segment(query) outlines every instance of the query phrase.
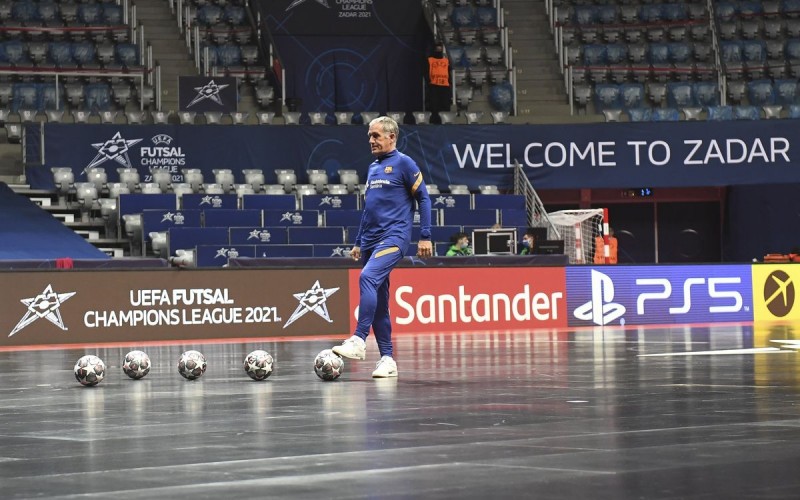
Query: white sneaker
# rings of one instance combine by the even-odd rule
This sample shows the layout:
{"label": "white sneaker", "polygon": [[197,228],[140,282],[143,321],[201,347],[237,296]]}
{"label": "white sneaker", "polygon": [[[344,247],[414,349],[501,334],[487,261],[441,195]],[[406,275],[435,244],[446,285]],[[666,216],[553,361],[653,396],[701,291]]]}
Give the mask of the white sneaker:
{"label": "white sneaker", "polygon": [[379,378],[398,377],[398,372],[396,363],[391,356],[382,356],[378,362],[375,369],[372,374],[372,378]]}
{"label": "white sneaker", "polygon": [[341,345],[333,347],[332,350],[335,354],[346,358],[364,360],[366,356],[366,342],[358,336],[354,335],[344,341]]}

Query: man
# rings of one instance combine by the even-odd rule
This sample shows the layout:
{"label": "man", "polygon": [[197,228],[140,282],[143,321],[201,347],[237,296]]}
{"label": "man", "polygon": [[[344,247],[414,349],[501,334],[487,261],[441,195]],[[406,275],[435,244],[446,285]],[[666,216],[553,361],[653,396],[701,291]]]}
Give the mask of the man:
{"label": "man", "polygon": [[462,232],[457,232],[451,238],[451,245],[445,255],[449,257],[454,256],[472,256],[472,250],[469,244],[469,238],[467,234]]}
{"label": "man", "polygon": [[528,228],[524,234],[521,244],[522,244],[522,248],[519,254],[522,255],[529,255],[534,253],[536,246],[536,231],[532,228]]}
{"label": "man", "polygon": [[421,234],[416,255],[423,257],[432,256],[431,230],[431,204],[421,171],[411,158],[396,150],[396,144],[399,133],[398,123],[388,117],[382,116],[370,122],[368,135],[372,153],[377,159],[369,166],[366,184],[365,204],[359,229],[350,255],[364,264],[359,280],[360,296],[357,327],[353,335],[332,350],[338,355],[352,359],[365,359],[366,341],[371,326],[374,332],[381,357],[372,375],[375,378],[397,377],[398,372],[393,353],[389,307],[390,273],[402,257],[410,242],[414,210],[416,201],[420,215]]}
{"label": "man", "polygon": [[451,98],[449,59],[445,56],[442,43],[437,43],[434,48],[432,55],[428,57],[428,99],[429,109],[432,113],[430,122],[436,124],[441,124],[441,118],[439,113],[443,111],[449,111]]}

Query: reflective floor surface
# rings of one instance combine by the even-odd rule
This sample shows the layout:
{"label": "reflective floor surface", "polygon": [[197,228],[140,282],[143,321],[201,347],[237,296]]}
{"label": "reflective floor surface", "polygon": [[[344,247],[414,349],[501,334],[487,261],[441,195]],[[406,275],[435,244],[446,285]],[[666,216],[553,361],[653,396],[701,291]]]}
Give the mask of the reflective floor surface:
{"label": "reflective floor surface", "polygon": [[[370,376],[378,355],[373,339],[368,340],[368,361],[346,362],[345,373],[336,382],[323,382],[313,374],[312,359],[333,340],[142,347],[155,362],[151,373],[139,382],[124,377],[119,364],[129,348],[0,352],[0,496],[4,498],[560,498],[681,498],[800,498],[800,336],[788,325],[756,330],[752,326],[718,325],[707,327],[678,326],[658,329],[551,331],[398,337],[395,342],[400,379],[374,380]],[[109,367],[106,379],[95,388],[82,388],[74,379],[71,366],[84,353],[98,354]],[[250,380],[241,368],[244,355],[257,347],[270,351],[276,359],[275,373],[263,383]],[[208,358],[208,373],[191,382],[179,377],[175,365],[182,350],[197,348]]]}

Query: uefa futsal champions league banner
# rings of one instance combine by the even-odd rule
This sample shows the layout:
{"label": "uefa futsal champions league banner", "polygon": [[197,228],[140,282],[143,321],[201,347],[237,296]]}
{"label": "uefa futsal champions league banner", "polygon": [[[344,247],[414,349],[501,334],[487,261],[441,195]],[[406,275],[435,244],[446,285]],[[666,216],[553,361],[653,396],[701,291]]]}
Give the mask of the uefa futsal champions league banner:
{"label": "uefa futsal champions league banner", "polygon": [[[280,269],[236,268],[220,270],[167,270],[38,272],[0,272],[0,300],[5,312],[0,321],[0,350],[35,346],[206,340],[213,339],[282,338],[325,335],[345,337],[355,328],[359,299],[359,269]],[[632,326],[681,324],[798,323],[800,312],[795,284],[800,278],[800,266],[789,264],[760,264],[752,265],[514,267],[433,267],[399,268],[393,271],[390,298],[394,333],[457,333],[481,331],[551,331],[566,327],[613,328]],[[282,283],[282,287],[269,287],[264,283]]]}
{"label": "uefa futsal champions league banner", "polygon": [[[450,184],[466,184],[475,191],[479,185],[490,184],[513,189],[513,167],[516,160],[536,188],[613,188],[709,186],[792,183],[800,182],[800,120],[773,120],[756,122],[709,122],[559,125],[443,125],[402,126],[397,149],[411,156],[420,166],[426,182],[445,187]],[[28,180],[35,189],[53,188],[51,167],[72,166],[78,182],[85,178],[86,168],[103,167],[109,174],[109,181],[117,180],[116,168],[131,167],[139,169],[142,181],[147,181],[152,169],[168,169],[179,183],[184,168],[200,168],[208,181],[213,178],[212,169],[263,169],[268,182],[275,182],[274,169],[296,169],[299,182],[304,182],[307,169],[325,169],[333,183],[337,181],[339,169],[356,169],[365,180],[367,167],[372,161],[365,126],[328,126],[108,125],[44,124],[44,166],[27,167]]]}

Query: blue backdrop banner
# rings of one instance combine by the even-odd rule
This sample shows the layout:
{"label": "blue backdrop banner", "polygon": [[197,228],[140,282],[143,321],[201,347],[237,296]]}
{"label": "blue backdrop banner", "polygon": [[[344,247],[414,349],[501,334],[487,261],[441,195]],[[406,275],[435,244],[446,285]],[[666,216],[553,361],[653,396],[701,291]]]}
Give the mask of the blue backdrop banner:
{"label": "blue backdrop banner", "polygon": [[[518,161],[535,188],[600,188],[669,187],[764,184],[800,182],[800,123],[786,119],[755,122],[699,122],[563,125],[492,126],[444,125],[402,126],[397,148],[417,160],[426,180],[445,189],[448,184],[467,184],[472,190],[483,184],[494,184],[507,189],[513,187],[513,164]],[[72,166],[79,181],[87,167],[104,167],[113,182],[118,167],[137,167],[144,182],[153,168],[168,169],[179,182],[182,168],[200,168],[210,182],[213,169],[229,168],[237,172],[236,182],[242,182],[241,169],[263,168],[268,182],[275,182],[274,169],[296,169],[299,183],[306,180],[306,169],[326,169],[331,182],[338,181],[338,169],[356,169],[363,177],[371,160],[365,126],[253,126],[175,125],[153,126],[46,124],[44,128],[44,166],[27,168],[29,182],[36,188],[52,188],[50,166]]]}

